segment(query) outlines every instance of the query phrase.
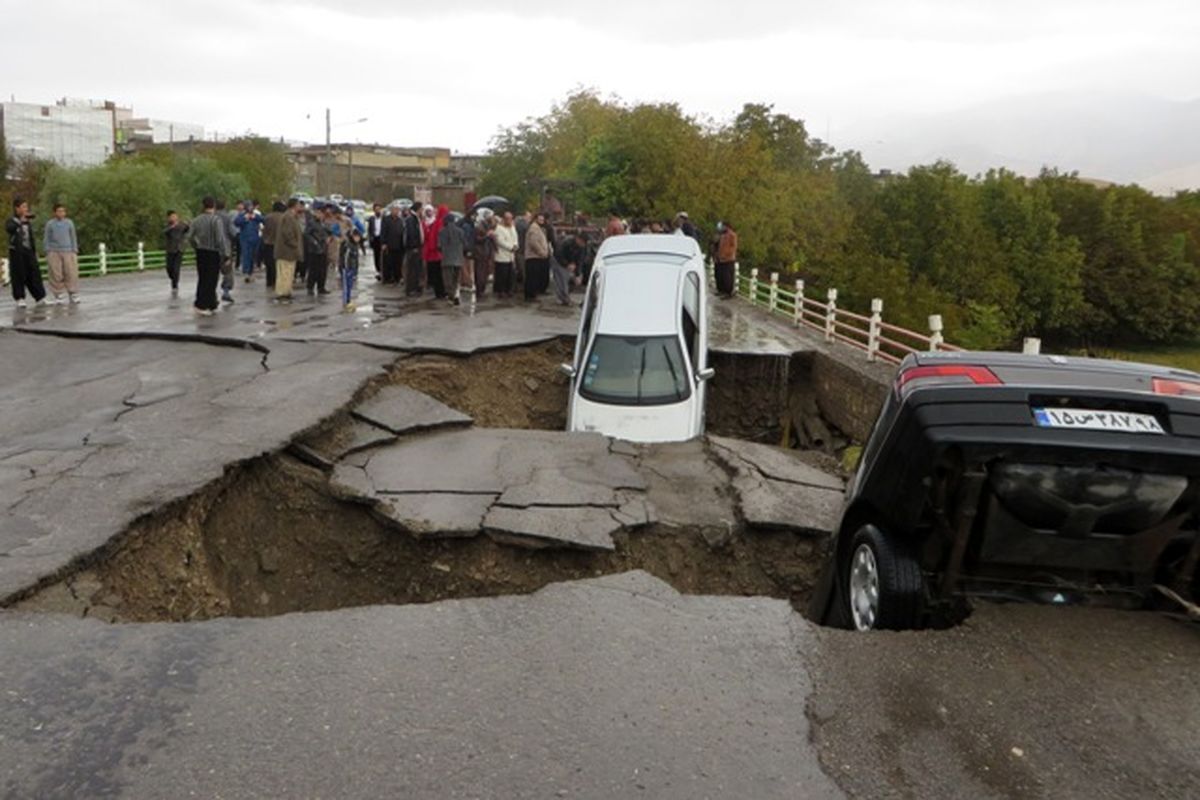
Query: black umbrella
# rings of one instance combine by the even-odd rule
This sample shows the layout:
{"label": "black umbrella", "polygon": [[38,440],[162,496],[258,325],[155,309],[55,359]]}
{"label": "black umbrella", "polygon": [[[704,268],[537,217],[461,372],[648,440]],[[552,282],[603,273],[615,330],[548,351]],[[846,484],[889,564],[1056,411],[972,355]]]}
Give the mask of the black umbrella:
{"label": "black umbrella", "polygon": [[479,199],[475,203],[472,207],[472,212],[481,208],[486,208],[495,211],[502,207],[511,205],[507,199],[497,195],[490,195]]}

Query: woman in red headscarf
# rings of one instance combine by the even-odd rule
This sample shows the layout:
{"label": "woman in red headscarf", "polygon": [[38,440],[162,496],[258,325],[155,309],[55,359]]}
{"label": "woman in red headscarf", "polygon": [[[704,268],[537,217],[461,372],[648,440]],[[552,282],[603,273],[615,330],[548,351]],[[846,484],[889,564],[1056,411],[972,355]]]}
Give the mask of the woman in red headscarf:
{"label": "woman in red headscarf", "polygon": [[426,266],[427,284],[433,288],[436,299],[445,299],[447,295],[445,289],[442,274],[442,254],[438,246],[438,237],[449,213],[449,207],[443,204],[438,207],[435,220],[426,227],[423,245],[422,256]]}

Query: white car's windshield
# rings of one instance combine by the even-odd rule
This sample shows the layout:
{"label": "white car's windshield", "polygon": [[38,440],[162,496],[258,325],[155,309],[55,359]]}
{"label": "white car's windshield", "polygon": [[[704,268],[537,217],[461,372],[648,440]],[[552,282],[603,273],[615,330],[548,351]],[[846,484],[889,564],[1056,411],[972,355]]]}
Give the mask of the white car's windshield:
{"label": "white car's windshield", "polygon": [[579,393],[587,399],[603,403],[626,405],[661,405],[679,402],[688,398],[691,390],[683,357],[677,336],[631,337],[598,335],[585,363]]}

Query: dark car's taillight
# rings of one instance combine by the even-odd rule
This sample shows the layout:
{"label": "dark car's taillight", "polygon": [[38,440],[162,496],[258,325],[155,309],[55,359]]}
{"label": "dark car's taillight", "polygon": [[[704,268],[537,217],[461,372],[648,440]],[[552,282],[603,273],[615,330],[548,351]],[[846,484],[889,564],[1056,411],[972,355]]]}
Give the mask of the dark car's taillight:
{"label": "dark car's taillight", "polygon": [[988,367],[977,365],[955,364],[918,366],[904,371],[896,378],[896,393],[902,397],[917,388],[933,385],[962,384],[977,385],[1003,385],[1002,381]]}
{"label": "dark car's taillight", "polygon": [[1168,378],[1155,377],[1152,382],[1153,390],[1156,394],[1188,397],[1200,399],[1200,382]]}

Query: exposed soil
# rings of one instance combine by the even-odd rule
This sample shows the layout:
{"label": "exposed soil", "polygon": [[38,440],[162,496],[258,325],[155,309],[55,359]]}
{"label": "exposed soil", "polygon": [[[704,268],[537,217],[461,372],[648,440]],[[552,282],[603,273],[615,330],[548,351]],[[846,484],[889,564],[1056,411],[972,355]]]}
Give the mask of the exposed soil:
{"label": "exposed soil", "polygon": [[699,531],[652,526],[617,538],[617,550],[611,554],[567,549],[528,549],[497,543],[484,534],[464,539],[419,538],[388,525],[363,506],[336,499],[327,489],[325,474],[288,456],[271,456],[243,467],[182,505],[135,525],[114,554],[98,564],[21,602],[19,609],[68,612],[114,621],[180,621],[225,616],[260,616],[374,604],[397,604],[532,592],[550,583],[642,568],[688,593],[778,596],[802,605],[813,587],[821,543],[784,532],[742,531],[720,545],[710,546]]}
{"label": "exposed soil", "polygon": [[479,427],[562,430],[566,427],[568,379],[558,371],[558,365],[572,361],[573,343],[570,339],[558,339],[544,344],[478,354],[470,357],[420,356],[401,361],[391,371],[392,380],[423,392],[448,405],[472,416]]}
{"label": "exposed soil", "polygon": [[[377,516],[367,507],[342,500],[329,486],[327,473],[294,456],[319,465],[351,446],[371,447],[379,432],[349,413],[352,404],[388,381],[410,386],[472,416],[479,427],[563,430],[568,381],[556,368],[572,358],[572,341],[561,339],[539,345],[460,357],[424,354],[400,360],[385,378],[373,380],[319,430],[305,435],[302,446],[235,468],[214,484],[137,522],[90,566],[22,601],[17,608],[82,614],[112,621],[179,621],[226,616],[258,616],[384,603],[405,603],[532,592],[550,583],[642,568],[687,593],[777,596],[804,607],[818,570],[824,542],[786,532],[736,529],[728,536],[714,537],[710,531],[657,524],[616,536],[616,552],[602,553],[564,548],[527,549],[480,534],[469,538],[418,537]],[[709,396],[709,431],[776,443],[818,445],[798,455],[824,470],[838,472],[834,437],[813,443],[803,427],[828,434],[806,392],[806,367],[788,359],[723,357]]]}

